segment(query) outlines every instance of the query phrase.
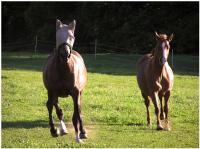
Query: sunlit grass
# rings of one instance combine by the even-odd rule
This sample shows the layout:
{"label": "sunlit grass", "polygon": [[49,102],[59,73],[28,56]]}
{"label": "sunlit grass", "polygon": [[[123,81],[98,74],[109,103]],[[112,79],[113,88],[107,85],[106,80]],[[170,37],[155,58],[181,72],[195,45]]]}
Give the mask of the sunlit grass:
{"label": "sunlit grass", "polygon": [[[62,97],[59,101],[64,111],[64,118],[70,132],[68,135],[56,138],[51,137],[48,124],[48,116],[46,106],[47,95],[42,80],[42,67],[48,55],[25,53],[3,53],[2,58],[2,147],[70,147],[162,147],[199,147],[199,96],[198,57],[196,56],[179,55],[175,56],[174,61],[175,82],[170,102],[170,122],[172,126],[172,131],[156,131],[154,109],[152,104],[150,109],[153,122],[152,128],[146,127],[146,110],[136,81],[135,72],[135,64],[140,55],[120,55],[116,54],[104,55],[98,55],[96,61],[93,55],[83,55],[88,71],[88,82],[84,92],[83,101],[83,106],[82,110],[85,122],[85,126],[89,133],[89,139],[82,145],[75,143],[74,136],[74,132],[71,121],[73,110],[72,101],[71,97],[66,99]],[[58,121],[54,110],[54,119]]]}

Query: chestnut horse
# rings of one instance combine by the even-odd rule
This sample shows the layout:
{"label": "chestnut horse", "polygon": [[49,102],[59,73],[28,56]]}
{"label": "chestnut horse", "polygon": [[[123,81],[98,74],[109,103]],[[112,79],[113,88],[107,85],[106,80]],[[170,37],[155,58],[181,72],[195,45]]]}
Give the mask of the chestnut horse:
{"label": "chestnut horse", "polygon": [[[49,114],[49,119],[50,131],[52,136],[56,137],[59,135],[63,135],[68,133],[65,125],[63,121],[63,113],[61,109],[58,104],[58,97],[66,97],[70,95],[73,99],[74,111],[72,119],[76,137],[76,142],[82,142],[81,138],[82,139],[86,139],[87,137],[86,131],[83,127],[83,121],[81,115],[81,103],[83,90],[86,84],[87,78],[87,71],[83,60],[80,54],[72,49],[75,40],[74,33],[76,24],[75,20],[68,25],[62,23],[61,21],[57,20],[56,23],[56,52],[48,57],[47,63],[44,67],[43,72],[43,81],[48,93],[48,100],[46,104]],[[60,121],[60,128],[55,128],[52,115],[53,106],[55,107],[57,115]],[[78,133],[80,129],[80,135]]]}
{"label": "chestnut horse", "polygon": [[[151,54],[147,54],[138,60],[137,65],[137,81],[143,97],[144,98],[147,112],[147,122],[148,126],[151,126],[151,122],[149,110],[150,103],[150,99],[151,99],[153,103],[155,108],[155,112],[157,119],[157,130],[162,130],[164,129],[162,125],[160,120],[166,120],[167,125],[165,129],[170,130],[168,118],[169,104],[169,99],[170,95],[173,85],[173,73],[167,61],[167,60],[169,53],[170,48],[170,44],[169,44],[173,37],[173,33],[170,37],[165,34],[157,34],[157,32],[155,32],[156,39],[157,43],[155,48],[153,49]],[[164,98],[164,109],[163,106],[163,96]],[[159,99],[160,101],[160,107],[159,104]]]}

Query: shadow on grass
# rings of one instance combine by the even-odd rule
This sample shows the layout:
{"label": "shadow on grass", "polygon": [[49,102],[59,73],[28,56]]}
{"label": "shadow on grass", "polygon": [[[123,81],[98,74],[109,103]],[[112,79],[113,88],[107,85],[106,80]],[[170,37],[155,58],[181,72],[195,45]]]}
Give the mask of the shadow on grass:
{"label": "shadow on grass", "polygon": [[144,126],[144,124],[140,123],[130,123],[122,124],[118,123],[120,124],[116,123],[112,123],[110,124],[105,124],[108,125],[113,125],[124,126],[122,125],[127,126]]}
{"label": "shadow on grass", "polygon": [[20,57],[22,58],[18,57],[20,58],[14,57],[2,57],[2,69],[5,70],[23,70],[40,71],[41,73],[44,63],[45,65],[45,58],[39,57],[41,58],[36,58],[28,57],[29,58]]}
{"label": "shadow on grass", "polygon": [[[34,121],[18,121],[14,122],[10,121],[2,121],[2,129],[11,128],[27,128],[25,129],[40,127],[45,128],[49,128],[49,126],[48,121],[40,120],[36,120]],[[85,124],[88,125],[99,125],[114,126],[145,126],[144,124],[140,123],[128,123],[124,124],[118,123],[93,123],[91,124]],[[57,125],[57,123],[54,124]]]}
{"label": "shadow on grass", "polygon": [[[138,56],[129,55],[111,54],[99,55],[95,61],[94,56],[95,55],[85,54],[87,55],[83,55],[83,58],[88,72],[93,73],[97,73],[115,75],[134,75],[136,74],[135,70],[136,58],[134,58]],[[16,56],[18,55],[14,53],[4,53],[2,56],[2,69],[5,70],[24,70],[37,71],[41,72],[46,62],[48,55],[36,54],[28,54]]]}
{"label": "shadow on grass", "polygon": [[46,128],[50,127],[49,126],[48,122],[43,120],[36,120],[34,121],[22,121],[10,122],[12,121],[4,122],[3,120],[2,125],[2,129],[11,128],[25,128],[27,129],[39,127]]}
{"label": "shadow on grass", "polygon": [[104,126],[102,125],[109,126],[147,126],[142,123],[124,123],[126,124],[118,123],[93,123],[91,124],[85,124],[88,125],[100,125]]}
{"label": "shadow on grass", "polygon": [[[97,55],[96,59],[95,60],[94,55],[90,54],[83,54],[83,58],[85,62],[88,72],[93,73],[97,73],[115,75],[125,75],[132,76],[136,75],[136,66],[137,60],[143,55],[123,54],[105,54]],[[41,72],[43,67],[46,62],[48,55],[46,54],[37,54],[29,53],[18,55],[15,53],[3,53],[2,58],[2,69],[5,70],[28,70],[39,71]],[[183,55],[175,55],[174,58],[174,69],[173,67],[174,74],[198,76],[199,74],[199,66],[198,61],[199,57],[197,56]],[[169,63],[171,67],[171,65],[170,56],[169,58]]]}
{"label": "shadow on grass", "polygon": [[142,123],[124,123],[126,124],[118,123],[94,123],[96,124],[92,123],[94,124],[86,124],[89,125],[96,125],[100,126],[101,129],[105,129],[106,131],[117,132],[130,132],[130,131],[132,132],[144,130],[147,131],[157,130],[153,128],[155,127],[153,127],[149,128],[146,124]]}

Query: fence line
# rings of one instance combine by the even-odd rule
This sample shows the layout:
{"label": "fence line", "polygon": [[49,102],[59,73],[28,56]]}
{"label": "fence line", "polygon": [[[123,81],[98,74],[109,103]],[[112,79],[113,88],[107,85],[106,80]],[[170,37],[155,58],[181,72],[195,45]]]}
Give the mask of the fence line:
{"label": "fence line", "polygon": [[37,39],[38,42],[46,44],[54,44],[55,46],[55,42],[51,41],[38,40]]}
{"label": "fence line", "polygon": [[[56,42],[50,41],[39,40],[36,36],[34,41],[17,42],[7,43],[3,43],[2,46],[3,51],[16,51],[23,50],[37,52],[49,52],[54,50]],[[97,44],[97,40],[93,41],[95,42],[81,43],[75,43],[74,45],[74,49],[81,53],[88,53],[92,54],[103,53],[133,53],[133,50],[127,49],[113,43],[111,44],[112,43],[107,44],[99,42],[99,40]],[[29,48],[27,49],[22,49],[24,48]]]}
{"label": "fence line", "polygon": [[34,41],[30,41],[16,42],[3,43],[2,46],[2,51],[20,51],[18,50],[25,51],[42,52],[43,52],[47,51],[45,52],[53,51],[53,49],[55,46],[55,42],[47,41],[38,40],[37,37],[36,37]]}
{"label": "fence line", "polygon": [[[136,54],[138,52],[133,50],[130,52],[127,48],[123,48],[118,45],[112,44],[113,43],[106,44],[97,42],[97,40],[93,41],[95,42],[83,43],[75,43],[74,48],[72,48],[81,53],[93,54],[95,59],[97,58],[97,55],[106,54],[117,54],[124,53],[132,53]],[[36,39],[35,41],[25,41],[21,42],[3,43],[2,46],[2,51],[18,51],[22,50],[24,51],[43,52],[55,52],[55,42],[51,41],[47,41],[41,40]],[[174,69],[174,53],[173,55],[174,49],[173,50],[172,48],[170,58],[171,56],[171,61],[172,69]]]}

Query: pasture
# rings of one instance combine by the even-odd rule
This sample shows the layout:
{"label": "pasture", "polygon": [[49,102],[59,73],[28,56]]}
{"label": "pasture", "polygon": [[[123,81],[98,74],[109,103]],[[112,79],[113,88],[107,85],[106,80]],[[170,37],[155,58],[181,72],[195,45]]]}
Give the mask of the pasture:
{"label": "pasture", "polygon": [[[80,147],[84,148],[91,147],[154,147],[165,148],[192,147],[199,148],[199,56],[177,55],[174,56],[174,69],[175,79],[173,91],[170,100],[170,108],[169,112],[170,122],[172,127],[172,131],[157,131],[153,105],[152,102],[150,110],[153,124],[152,128],[146,127],[146,109],[136,81],[136,73],[135,66],[136,62],[141,55],[126,55],[112,54],[98,55],[96,61],[93,55],[83,55],[88,71],[88,82],[83,97],[82,114],[83,114],[85,126],[88,132],[89,137],[84,144],[76,144],[74,137],[74,131],[71,120],[72,119],[73,105],[71,97],[66,99],[62,98],[59,100],[64,112],[64,119],[69,131],[69,134],[61,137],[53,138],[50,134],[48,122],[48,115],[46,107],[47,95],[42,80],[42,68],[48,55],[46,54],[38,54],[20,52],[16,53],[2,53],[2,89],[1,110],[2,116],[1,147],[5,148],[10,147],[22,148],[23,147],[42,147],[44,148],[49,147],[53,148],[62,147]],[[58,120],[54,109],[54,118],[58,123]]]}

